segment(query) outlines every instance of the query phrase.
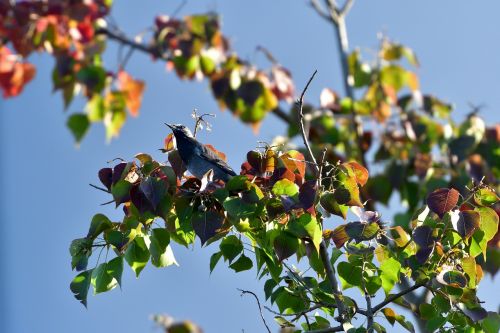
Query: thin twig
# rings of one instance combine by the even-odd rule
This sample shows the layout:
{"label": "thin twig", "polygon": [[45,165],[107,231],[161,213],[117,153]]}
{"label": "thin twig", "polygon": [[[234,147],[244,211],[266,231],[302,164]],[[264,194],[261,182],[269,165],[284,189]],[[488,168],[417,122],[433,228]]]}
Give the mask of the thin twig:
{"label": "thin twig", "polygon": [[340,10],[340,14],[345,17],[348,14],[354,3],[354,0],[347,0],[344,5],[342,9]]}
{"label": "thin twig", "polygon": [[391,296],[383,301],[377,305],[372,308],[374,314],[380,310],[388,304],[409,293],[421,287],[426,285],[425,281],[420,283],[418,283],[413,286],[406,289],[398,293]]}
{"label": "thin twig", "polygon": [[158,58],[167,61],[171,59],[167,56],[160,54],[156,49],[146,45],[139,43],[134,40],[129,38],[123,34],[119,32],[110,30],[106,28],[101,28],[96,31],[97,35],[101,34],[102,35],[106,35],[108,38],[116,41],[123,45],[126,45],[134,49],[139,50],[143,52],[151,55],[156,58]]}
{"label": "thin twig", "polygon": [[102,191],[108,193],[110,193],[110,191],[104,188],[88,183],[90,184],[88,185],[94,188]]}
{"label": "thin twig", "polygon": [[300,127],[304,144],[309,154],[311,161],[315,164],[315,168],[317,173],[319,172],[319,167],[315,158],[312,152],[312,150],[309,143],[307,133],[306,135],[304,124],[303,103],[304,97],[307,90],[310,84],[314,78],[317,73],[316,69],[313,74],[312,74],[303,90],[297,103],[299,110],[300,123]]}
{"label": "thin twig", "polygon": [[319,16],[328,21],[331,21],[331,17],[330,16],[319,3],[319,1],[317,0],[310,0],[309,2],[310,4],[318,14]]}
{"label": "thin twig", "polygon": [[339,326],[322,329],[310,331],[303,332],[306,333],[323,333],[336,332],[340,332],[344,331],[344,329],[341,325]]}
{"label": "thin twig", "polygon": [[[328,251],[324,240],[321,241],[319,250],[321,259],[326,271],[327,277],[333,292],[333,294],[339,313],[340,322],[344,323],[349,318],[345,318],[346,312],[346,307],[341,298],[341,293],[339,289],[338,284],[333,267],[329,259]],[[315,170],[319,177],[320,168],[313,154],[305,131],[304,124],[303,103],[305,94],[309,86],[317,73],[316,69],[309,79],[303,90],[297,103],[299,110],[299,122],[303,141],[311,160],[314,164]]]}
{"label": "thin twig", "polygon": [[238,289],[241,293],[242,297],[245,294],[251,294],[256,299],[258,306],[261,318],[268,332],[269,333],[271,333],[271,331],[264,317],[262,312],[262,308],[259,300],[257,296],[254,292],[240,289]]}

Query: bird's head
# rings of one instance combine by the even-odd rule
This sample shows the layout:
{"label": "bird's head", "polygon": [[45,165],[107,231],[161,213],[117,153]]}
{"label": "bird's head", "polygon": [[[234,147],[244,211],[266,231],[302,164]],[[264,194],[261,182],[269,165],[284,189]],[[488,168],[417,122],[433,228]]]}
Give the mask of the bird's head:
{"label": "bird's head", "polygon": [[175,137],[188,137],[192,138],[194,136],[193,135],[189,129],[189,128],[181,124],[170,124],[166,123],[165,125],[166,125],[172,130]]}

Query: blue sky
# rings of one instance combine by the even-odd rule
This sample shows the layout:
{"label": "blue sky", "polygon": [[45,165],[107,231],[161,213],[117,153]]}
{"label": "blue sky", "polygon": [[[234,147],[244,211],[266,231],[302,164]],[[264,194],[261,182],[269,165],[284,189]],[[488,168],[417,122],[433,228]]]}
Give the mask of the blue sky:
{"label": "blue sky", "polygon": [[[191,122],[190,113],[193,108],[217,114],[211,133],[204,133],[200,138],[227,153],[231,165],[237,169],[247,151],[253,148],[258,140],[269,140],[285,131],[284,125],[269,114],[257,136],[226,112],[219,112],[206,83],[183,82],[164,70],[164,64],[152,62],[143,54],[134,54],[127,70],[134,76],[144,79],[147,85],[140,117],[127,122],[120,138],[106,145],[103,127],[93,127],[79,149],[75,148],[72,137],[64,125],[66,120],[60,96],[51,94],[50,74],[54,64],[47,55],[35,55],[31,59],[37,66],[37,76],[20,97],[0,102],[0,157],[2,162],[0,211],[2,240],[0,248],[2,254],[0,300],[0,331],[5,332],[155,332],[154,326],[147,317],[155,313],[168,313],[179,319],[190,318],[210,332],[263,332],[254,299],[239,296],[238,287],[260,292],[262,288],[252,271],[236,275],[222,264],[209,276],[208,259],[217,250],[214,245],[201,249],[198,243],[189,251],[175,245],[174,252],[181,266],[158,269],[148,266],[137,280],[129,268],[124,271],[123,290],[90,297],[88,311],[75,301],[67,286],[73,277],[68,250],[69,241],[85,234],[92,216],[98,211],[119,219],[121,213],[108,206],[98,206],[109,199],[102,192],[91,189],[87,183],[97,183],[97,171],[116,156],[131,160],[137,152],[148,152],[161,159],[158,151],[167,132],[163,122]],[[500,37],[500,2],[491,0],[482,2],[381,0],[357,2],[347,20],[351,45],[367,50],[376,48],[378,31],[415,49],[422,65],[418,70],[423,92],[431,92],[457,105],[455,120],[462,120],[468,111],[468,102],[487,105],[482,114],[490,124],[499,121],[500,97]],[[308,93],[308,98],[316,103],[322,87],[330,87],[341,92],[340,68],[332,28],[322,20],[302,1],[281,0],[227,1],[188,1],[181,14],[201,13],[213,9],[222,14],[224,33],[231,38],[233,47],[241,56],[264,64],[263,57],[254,51],[257,44],[267,47],[283,65],[291,70],[300,89],[315,68],[319,73]],[[136,34],[151,24],[156,14],[171,12],[181,1],[116,1],[113,17],[128,34]],[[488,275],[479,291],[491,310],[499,307],[491,279]],[[116,45],[111,42],[105,57],[107,66],[116,66]],[[69,111],[81,111],[82,103],[74,103]],[[266,314],[269,322],[273,315]]]}

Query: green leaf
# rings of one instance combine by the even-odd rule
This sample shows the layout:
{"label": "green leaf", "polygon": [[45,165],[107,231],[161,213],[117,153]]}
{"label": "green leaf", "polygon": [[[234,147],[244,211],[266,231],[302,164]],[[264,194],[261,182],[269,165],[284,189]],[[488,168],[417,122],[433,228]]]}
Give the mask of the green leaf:
{"label": "green leaf", "polygon": [[154,266],[159,267],[166,267],[174,264],[178,265],[173,254],[171,247],[169,246],[170,242],[170,234],[166,229],[162,228],[156,228],[151,231],[150,241],[151,241],[150,245],[149,250],[151,254],[151,261]]}
{"label": "green leaf", "polygon": [[347,262],[340,262],[337,266],[337,273],[339,274],[343,289],[347,289],[355,286],[362,287],[362,268],[351,263]]}
{"label": "green leaf", "polygon": [[150,256],[149,246],[150,242],[149,237],[145,236],[143,237],[136,237],[133,242],[129,244],[125,253],[125,258],[130,267],[132,268],[138,278],[140,273],[144,268],[149,260]]}
{"label": "green leaf", "polygon": [[419,309],[420,315],[422,319],[428,320],[436,316],[437,314],[436,310],[433,305],[427,303],[423,303],[419,305]]}
{"label": "green leaf", "polygon": [[103,120],[104,118],[105,113],[106,109],[105,107],[104,100],[100,94],[94,94],[90,100],[86,103],[85,110],[88,116],[88,120],[92,122],[99,122]]}
{"label": "green leaf", "polygon": [[131,199],[130,198],[129,192],[132,186],[133,185],[129,182],[125,180],[119,180],[119,181],[112,185],[111,190],[112,195],[115,202],[116,207],[117,207],[121,204]]}
{"label": "green leaf", "polygon": [[432,300],[432,304],[436,307],[440,313],[445,313],[450,311],[451,309],[451,304],[450,300],[446,297],[440,294],[436,294],[433,298]]}
{"label": "green leaf", "polygon": [[298,195],[299,189],[297,185],[293,182],[287,179],[281,179],[275,183],[272,189],[273,194],[277,196],[285,195],[291,197]]}
{"label": "green leaf", "polygon": [[106,72],[103,67],[91,65],[90,66],[84,67],[76,73],[76,79],[87,87],[91,91],[96,93],[100,93],[104,89],[105,85],[106,76]]}
{"label": "green leaf", "polygon": [[112,260],[106,263],[102,263],[93,270],[91,278],[91,283],[94,288],[95,295],[96,294],[109,291],[113,289],[121,283],[121,278],[123,271],[123,257],[117,257]]}
{"label": "green leaf", "polygon": [[403,67],[396,65],[390,65],[382,68],[380,72],[381,78],[381,82],[385,85],[392,86],[390,87],[394,88],[397,92],[407,84],[407,71]]}
{"label": "green leaf", "polygon": [[281,313],[297,313],[306,310],[308,306],[308,302],[305,301],[300,297],[291,293],[284,287],[276,297],[276,303]]}
{"label": "green leaf", "polygon": [[212,273],[214,269],[221,257],[222,257],[223,253],[219,251],[213,254],[210,259],[210,273]]}
{"label": "green leaf", "polygon": [[467,275],[468,279],[468,285],[471,289],[476,287],[476,261],[474,257],[465,257],[461,259],[463,260],[461,265],[463,270]]}
{"label": "green leaf", "polygon": [[342,217],[345,220],[347,216],[348,206],[344,205],[341,205],[336,201],[334,193],[330,192],[326,192],[321,196],[320,201],[321,206],[328,212],[335,215]]}
{"label": "green leaf", "polygon": [[376,237],[380,230],[380,225],[376,222],[350,222],[345,225],[345,231],[350,238],[355,240],[358,242],[363,241],[370,240]]}
{"label": "green leaf", "polygon": [[481,253],[482,253],[486,260],[487,243],[494,237],[498,229],[499,221],[498,216],[494,210],[488,207],[481,207],[474,209],[479,213],[480,217],[479,230],[475,231],[471,239],[471,243],[470,254],[475,257]]}
{"label": "green leaf", "polygon": [[229,266],[232,269],[236,272],[239,272],[251,269],[253,267],[253,263],[251,259],[247,257],[243,254],[241,254],[241,256],[233,263]]}
{"label": "green leaf", "polygon": [[392,194],[392,186],[388,185],[390,181],[387,176],[380,174],[369,178],[366,186],[365,186],[370,198],[375,201],[377,201],[387,205]]}
{"label": "green leaf", "polygon": [[445,317],[438,315],[429,319],[426,324],[426,329],[427,327],[428,331],[433,332],[437,330],[437,329],[441,327],[445,324],[447,320]]}
{"label": "green leaf", "polygon": [[259,267],[259,261],[261,266],[264,261],[271,276],[276,283],[279,283],[280,279],[280,275],[282,271],[282,267],[276,263],[272,256],[261,248],[256,248],[256,256],[258,265]]}
{"label": "green leaf", "polygon": [[108,230],[108,229],[112,228],[112,224],[111,222],[105,215],[101,214],[97,214],[93,216],[90,227],[88,232],[87,237],[88,238],[94,239],[104,231]]}
{"label": "green leaf", "polygon": [[257,204],[252,204],[246,203],[238,197],[230,197],[225,200],[223,204],[224,208],[231,219],[232,218],[236,220],[234,221],[239,223],[239,220],[247,218],[252,217],[255,212],[257,208]]}
{"label": "green leaf", "polygon": [[243,245],[240,239],[233,235],[229,235],[222,240],[219,247],[225,259],[229,261],[230,262],[239,254],[243,251]]}
{"label": "green leaf", "polygon": [[307,238],[311,240],[315,247],[318,252],[319,250],[319,246],[322,240],[322,233],[321,228],[315,217],[307,213],[304,213],[299,218],[295,218],[287,224],[288,230],[300,238]]}
{"label": "green leaf", "polygon": [[483,206],[490,206],[494,204],[499,201],[499,198],[496,193],[488,188],[482,188],[474,194],[474,198],[477,203]]}
{"label": "green leaf", "polygon": [[228,191],[235,192],[242,192],[250,189],[251,184],[246,175],[239,175],[241,176],[236,176],[231,178],[226,184],[225,187]]}
{"label": "green leaf", "polygon": [[488,312],[488,316],[482,321],[482,327],[485,332],[486,333],[498,333],[500,330],[500,316],[498,313],[492,312]]}
{"label": "green leaf", "polygon": [[70,255],[72,256],[72,269],[79,271],[86,269],[88,261],[88,259],[92,252],[92,248],[93,240],[86,238],[80,238],[72,241],[69,248]]}
{"label": "green leaf", "polygon": [[81,302],[87,308],[87,297],[91,282],[91,278],[93,269],[79,273],[75,278],[74,278],[70,285],[70,289],[73,293],[75,298]]}
{"label": "green leaf", "polygon": [[266,300],[268,300],[271,295],[272,294],[274,289],[278,284],[277,282],[272,279],[268,279],[265,283],[264,285],[264,289]]}
{"label": "green leaf", "polygon": [[69,128],[73,135],[77,143],[80,143],[83,138],[87,132],[90,126],[90,122],[89,119],[86,114],[81,113],[71,114],[67,121],[67,127]]}
{"label": "green leaf", "polygon": [[401,264],[393,258],[389,258],[382,262],[380,266],[380,277],[382,281],[382,286],[387,296],[394,286],[399,280],[399,276],[401,268]]}

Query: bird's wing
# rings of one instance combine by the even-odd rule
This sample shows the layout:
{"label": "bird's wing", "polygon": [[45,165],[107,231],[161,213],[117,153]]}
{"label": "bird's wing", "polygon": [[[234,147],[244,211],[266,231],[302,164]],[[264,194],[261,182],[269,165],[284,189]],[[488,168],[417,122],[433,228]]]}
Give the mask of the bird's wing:
{"label": "bird's wing", "polygon": [[236,176],[236,174],[232,168],[213,151],[205,146],[203,144],[203,148],[200,155],[203,159],[209,162],[214,164],[228,174],[232,176]]}

